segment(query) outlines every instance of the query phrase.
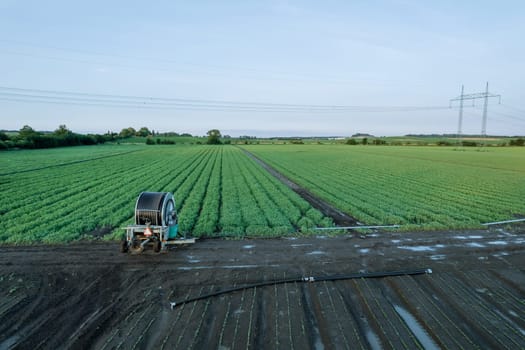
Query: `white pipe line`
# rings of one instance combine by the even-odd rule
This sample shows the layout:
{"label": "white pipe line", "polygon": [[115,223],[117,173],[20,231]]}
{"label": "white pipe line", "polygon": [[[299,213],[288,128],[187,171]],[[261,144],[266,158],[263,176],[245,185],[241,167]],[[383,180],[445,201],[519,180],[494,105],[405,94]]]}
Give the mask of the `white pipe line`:
{"label": "white pipe line", "polygon": [[525,221],[525,218],[521,219],[509,220],[504,221],[494,222],[485,223],[481,224],[481,225],[485,226],[501,224],[517,222],[521,222]]}

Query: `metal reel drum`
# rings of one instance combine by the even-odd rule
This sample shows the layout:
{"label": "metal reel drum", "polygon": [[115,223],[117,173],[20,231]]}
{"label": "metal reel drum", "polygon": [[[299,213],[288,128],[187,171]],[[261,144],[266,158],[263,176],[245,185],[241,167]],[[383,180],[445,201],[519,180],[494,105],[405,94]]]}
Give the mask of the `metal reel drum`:
{"label": "metal reel drum", "polygon": [[144,225],[148,224],[156,226],[170,226],[173,219],[172,215],[175,210],[175,203],[173,195],[168,192],[142,192],[138,197],[135,209],[135,225]]}

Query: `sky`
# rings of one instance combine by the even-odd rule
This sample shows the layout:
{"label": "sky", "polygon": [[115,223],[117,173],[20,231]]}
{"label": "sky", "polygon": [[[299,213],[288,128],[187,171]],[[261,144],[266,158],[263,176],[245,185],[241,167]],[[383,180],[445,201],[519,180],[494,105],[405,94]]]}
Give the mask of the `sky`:
{"label": "sky", "polygon": [[[343,136],[366,132],[378,136],[455,133],[458,129],[458,102],[449,107],[449,100],[459,96],[463,83],[465,94],[484,92],[488,80],[490,93],[502,98],[488,98],[488,135],[525,135],[525,1],[386,0],[296,1],[261,0],[229,1],[54,1],[0,0],[0,129],[17,130],[28,124],[36,130],[53,130],[64,124],[74,132],[87,133],[117,132],[126,127],[146,127],[161,132],[173,131],[204,135],[209,129],[219,129],[223,134],[263,136]],[[483,99],[465,102],[462,130],[465,134],[481,134]]]}

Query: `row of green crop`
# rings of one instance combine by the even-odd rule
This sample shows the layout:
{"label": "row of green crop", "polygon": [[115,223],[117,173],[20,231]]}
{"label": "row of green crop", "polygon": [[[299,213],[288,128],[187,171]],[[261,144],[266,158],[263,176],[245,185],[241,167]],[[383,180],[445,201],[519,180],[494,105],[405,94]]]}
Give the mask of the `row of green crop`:
{"label": "row of green crop", "polygon": [[[173,171],[165,166],[162,156],[144,163],[150,154],[140,152],[110,159],[103,159],[94,164],[78,164],[66,167],[47,169],[37,172],[48,180],[47,184],[38,183],[35,187],[31,182],[32,178],[38,177],[28,173],[23,176],[9,176],[8,188],[17,184],[18,192],[9,197],[3,197],[1,202],[2,220],[6,228],[0,235],[0,241],[20,243],[38,241],[50,242],[76,239],[89,232],[102,227],[116,227],[130,220],[133,215],[134,202],[139,192],[146,190],[160,190]],[[31,195],[35,192],[49,193],[49,197],[41,200]],[[178,156],[180,161],[184,161],[184,155],[199,157],[201,155],[182,151]],[[23,201],[22,206],[16,204]],[[9,203],[15,203],[12,207]]]}
{"label": "row of green crop", "polygon": [[0,169],[0,175],[8,173],[25,172],[47,167],[57,166],[74,162],[88,161],[105,157],[111,157],[122,153],[126,153],[132,151],[139,150],[141,146],[131,145],[95,145],[91,146],[65,147],[57,151],[53,149],[21,150],[14,150],[0,153],[0,162],[2,165],[2,169]]}
{"label": "row of green crop", "polygon": [[[225,146],[213,148],[216,154],[213,159],[209,159],[199,172],[193,174],[191,183],[192,190],[184,203],[179,214],[180,220],[180,228],[182,232],[189,232],[197,236],[224,235],[257,235],[261,236],[286,234],[300,230],[304,232],[316,225],[326,225],[332,223],[292,191],[272,177],[237,148]],[[180,193],[177,189],[176,196],[181,197]]]}
{"label": "row of green crop", "polygon": [[216,156],[213,166],[213,173],[209,175],[205,196],[199,203],[199,211],[196,216],[197,216],[196,223],[192,231],[194,235],[204,236],[214,234],[218,229],[219,212],[221,196],[221,181],[222,183],[221,171],[223,158],[222,155],[222,147]]}
{"label": "row of green crop", "polygon": [[525,213],[525,152],[519,149],[492,150],[488,152],[458,152],[450,149],[418,148],[374,148],[371,152],[367,147],[349,149],[339,146],[283,146],[245,147],[301,185],[363,222],[369,224],[401,224],[408,228],[420,227],[429,228],[453,228],[476,227],[481,223],[509,218]]}
{"label": "row of green crop", "polygon": [[[239,149],[232,146],[208,146],[144,147],[137,149],[133,146],[135,152],[96,159],[81,163],[72,162],[68,165],[39,169],[39,156],[35,158],[34,171],[0,176],[0,218],[3,229],[0,233],[0,242],[10,243],[53,242],[69,241],[89,236],[97,232],[110,230],[109,238],[117,238],[123,234],[122,227],[133,222],[134,206],[138,194],[143,191],[169,191],[175,194],[181,232],[201,236],[230,235],[283,235],[299,230],[306,231],[316,225],[328,225],[332,223],[296,194],[271,176]],[[59,155],[60,149],[46,151],[55,152]],[[24,153],[24,157],[30,157],[30,153]],[[81,157],[89,157],[84,152]],[[42,164],[50,164],[46,159]]]}
{"label": "row of green crop", "polygon": [[261,209],[269,219],[271,226],[289,230],[292,227],[297,227],[303,232],[317,225],[322,226],[333,226],[332,220],[326,218],[317,210],[311,207],[305,200],[278,181],[266,171],[261,171],[261,167],[252,160],[236,149],[237,152],[236,157],[236,164],[243,165],[239,171],[247,181],[255,182],[256,186],[252,186],[252,193],[258,204]]}
{"label": "row of green crop", "polygon": [[[218,160],[220,163],[220,156],[218,151],[214,150],[212,155],[205,163],[201,173],[193,173],[192,182],[191,191],[185,201],[180,212],[180,219],[179,223],[181,231],[185,232],[192,231],[199,218],[199,214],[205,215],[205,213],[201,213],[202,202],[209,202],[204,200],[205,196],[216,196],[212,193],[217,192],[217,188],[210,188],[208,193],[208,185],[212,177],[216,177],[219,175],[214,170]],[[208,208],[212,211],[206,214],[214,215],[216,210],[213,208]],[[200,234],[207,233],[201,231],[198,233]],[[202,223],[199,227],[199,231],[202,227]],[[213,233],[213,231],[208,233]]]}

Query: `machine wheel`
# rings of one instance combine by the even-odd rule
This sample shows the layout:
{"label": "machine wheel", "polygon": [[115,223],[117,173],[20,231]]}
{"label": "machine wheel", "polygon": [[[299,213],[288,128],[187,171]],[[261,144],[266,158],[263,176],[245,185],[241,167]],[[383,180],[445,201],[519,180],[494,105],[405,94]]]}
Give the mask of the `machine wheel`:
{"label": "machine wheel", "polygon": [[129,247],[130,252],[133,254],[139,254],[143,252],[144,251],[144,247],[141,244],[140,240],[133,240],[132,243]]}
{"label": "machine wheel", "polygon": [[123,253],[127,253],[128,251],[128,244],[126,239],[124,237],[121,241],[120,246],[120,252]]}
{"label": "machine wheel", "polygon": [[153,245],[154,252],[159,253],[161,250],[162,244],[160,240],[158,240],[154,242]]}

